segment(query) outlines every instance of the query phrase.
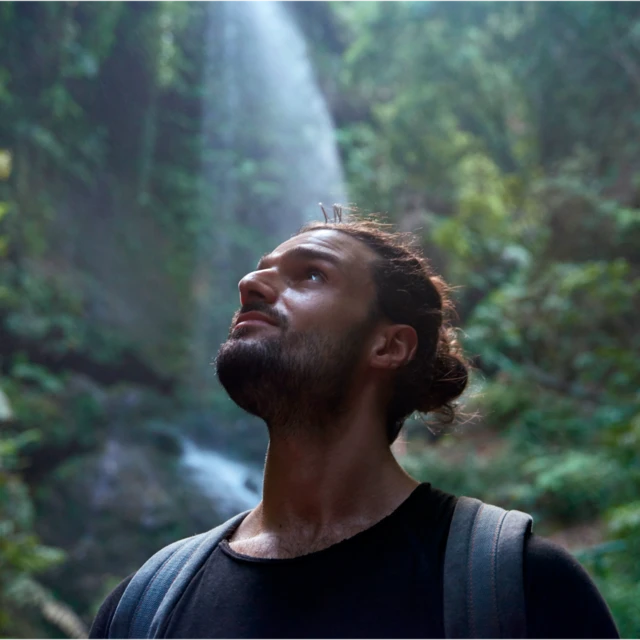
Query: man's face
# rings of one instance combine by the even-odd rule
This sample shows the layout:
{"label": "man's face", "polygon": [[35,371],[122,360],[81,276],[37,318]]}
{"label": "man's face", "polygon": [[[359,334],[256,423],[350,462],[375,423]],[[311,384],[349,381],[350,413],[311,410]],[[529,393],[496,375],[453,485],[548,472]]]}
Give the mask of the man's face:
{"label": "man's face", "polygon": [[334,230],[314,230],[292,238],[261,259],[257,269],[243,278],[239,284],[241,308],[234,316],[228,339],[221,347],[216,360],[219,379],[231,397],[238,405],[270,422],[302,422],[316,416],[334,415],[344,410],[347,397],[376,320],[373,314],[375,290],[371,275],[371,264],[376,256],[367,246],[345,234]]}

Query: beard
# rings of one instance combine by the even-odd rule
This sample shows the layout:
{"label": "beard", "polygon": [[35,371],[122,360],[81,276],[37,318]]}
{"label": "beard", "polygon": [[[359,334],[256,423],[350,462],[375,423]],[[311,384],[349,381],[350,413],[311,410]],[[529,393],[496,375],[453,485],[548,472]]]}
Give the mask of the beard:
{"label": "beard", "polygon": [[[337,337],[310,331],[304,332],[289,330],[282,317],[277,334],[247,336],[251,329],[231,331],[228,340],[220,346],[215,362],[218,378],[232,400],[244,410],[265,420],[271,432],[275,429],[280,433],[290,435],[301,428],[329,424],[345,412],[356,369],[374,319],[370,317],[350,328],[342,335]],[[255,306],[251,310],[264,311]]]}

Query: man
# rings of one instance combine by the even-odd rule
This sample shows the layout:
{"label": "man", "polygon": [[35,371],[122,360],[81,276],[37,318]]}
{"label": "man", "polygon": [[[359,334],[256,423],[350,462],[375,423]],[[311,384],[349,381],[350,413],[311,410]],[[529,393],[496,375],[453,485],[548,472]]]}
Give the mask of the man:
{"label": "man", "polygon": [[[451,307],[444,282],[430,272],[423,257],[374,222],[351,221],[308,225],[269,254],[239,284],[241,308],[233,320],[228,340],[221,346],[216,362],[219,379],[236,404],[265,420],[271,437],[265,465],[263,500],[210,555],[172,611],[165,638],[411,637],[436,638],[445,637],[443,617],[443,558],[456,498],[413,479],[399,466],[389,448],[407,416],[417,411],[453,418],[454,400],[464,391],[468,372],[449,323]],[[532,535],[525,543],[524,568],[527,637],[618,637],[611,615],[592,582],[575,560],[558,546]],[[115,608],[130,579],[125,580],[105,601],[94,623],[90,637],[106,637]]]}

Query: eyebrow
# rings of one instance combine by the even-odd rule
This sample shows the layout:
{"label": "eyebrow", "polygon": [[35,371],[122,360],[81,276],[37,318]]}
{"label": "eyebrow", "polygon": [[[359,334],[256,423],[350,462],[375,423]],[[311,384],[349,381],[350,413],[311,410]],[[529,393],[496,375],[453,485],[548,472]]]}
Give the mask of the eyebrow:
{"label": "eyebrow", "polygon": [[[280,258],[299,258],[317,260],[322,260],[330,263],[342,270],[343,264],[339,257],[330,252],[308,247],[299,246],[291,249],[282,254]],[[267,264],[271,259],[271,254],[267,253],[260,258],[257,266],[257,270],[267,268]]]}

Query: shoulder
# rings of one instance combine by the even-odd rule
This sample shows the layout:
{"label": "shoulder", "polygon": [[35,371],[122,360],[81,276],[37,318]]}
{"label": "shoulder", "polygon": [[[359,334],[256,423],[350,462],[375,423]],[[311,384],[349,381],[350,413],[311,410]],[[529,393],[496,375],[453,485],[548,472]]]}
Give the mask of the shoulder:
{"label": "shoulder", "polygon": [[419,522],[429,522],[439,521],[443,523],[447,532],[449,527],[458,498],[459,497],[441,490],[433,486],[429,483],[420,483],[416,488],[404,504],[398,509],[398,513],[403,510],[408,514],[413,515]]}
{"label": "shoulder", "polygon": [[618,632],[608,607],[588,573],[570,553],[555,543],[536,535],[531,535],[526,543],[524,561],[524,575],[528,636],[538,638],[619,638]]}
{"label": "shoulder", "polygon": [[109,634],[109,628],[114,614],[120,600],[127,586],[132,579],[134,573],[123,580],[107,597],[101,606],[94,620],[90,631],[89,638],[108,638]]}
{"label": "shoulder", "polygon": [[394,525],[405,524],[407,529],[419,541],[419,547],[424,550],[429,549],[438,553],[440,557],[440,564],[443,565],[445,550],[451,523],[458,498],[454,495],[440,490],[427,483],[422,483],[416,488],[407,501],[393,513]]}

